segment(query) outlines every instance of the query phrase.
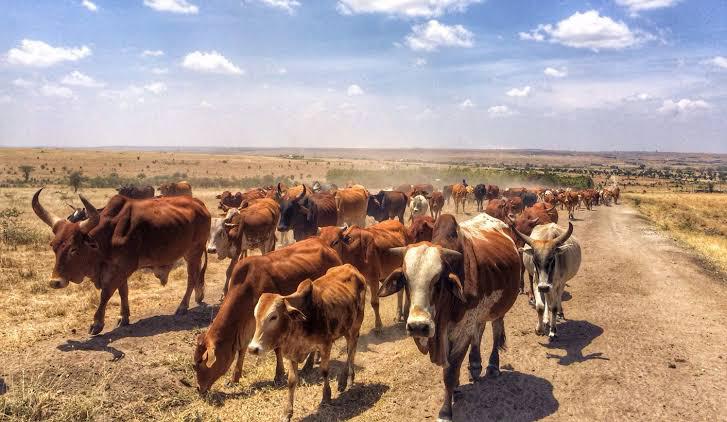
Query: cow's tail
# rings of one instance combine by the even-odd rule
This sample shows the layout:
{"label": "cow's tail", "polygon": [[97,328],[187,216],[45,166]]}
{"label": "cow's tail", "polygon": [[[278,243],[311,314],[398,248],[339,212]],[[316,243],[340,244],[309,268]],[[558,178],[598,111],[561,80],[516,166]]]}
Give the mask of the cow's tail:
{"label": "cow's tail", "polygon": [[208,253],[205,247],[204,252],[204,259],[197,282],[198,287],[200,288],[204,288],[205,282],[205,275],[207,267],[208,261]]}
{"label": "cow's tail", "polygon": [[498,350],[503,351],[507,349],[506,339],[506,335],[504,322],[504,318],[500,318],[492,322],[493,342],[493,350],[496,346]]}

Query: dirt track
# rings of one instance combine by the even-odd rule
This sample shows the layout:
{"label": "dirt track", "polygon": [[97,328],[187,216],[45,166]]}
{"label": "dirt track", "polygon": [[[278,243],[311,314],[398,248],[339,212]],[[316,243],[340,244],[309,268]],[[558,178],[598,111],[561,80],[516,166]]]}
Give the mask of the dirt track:
{"label": "dirt track", "polygon": [[[534,334],[535,313],[522,295],[506,318],[509,351],[501,354],[502,377],[468,385],[466,369],[461,372],[462,387],[455,398],[455,421],[559,419],[598,420],[649,419],[726,420],[727,412],[727,288],[700,269],[691,255],[653,230],[629,208],[624,205],[577,212],[575,235],[581,242],[585,256],[579,275],[568,284],[564,309],[567,320],[559,326],[560,339],[554,345]],[[96,419],[208,419],[266,421],[277,418],[286,391],[272,386],[272,357],[259,362],[247,358],[242,385],[224,386],[224,380],[217,383],[211,399],[203,402],[185,383],[193,382],[190,366],[194,335],[208,324],[213,307],[196,308],[179,321],[172,316],[184,283],[175,282],[154,306],[135,307],[133,286],[131,294],[132,326],[111,331],[117,308],[108,308],[106,334],[90,339],[85,335],[85,325],[74,328],[78,331],[45,339],[24,352],[3,357],[3,372],[14,390],[22,370],[43,378],[61,396],[91,397],[93,406],[101,406]],[[381,337],[370,333],[372,320],[369,306],[357,357],[357,385],[341,395],[334,393],[333,405],[317,410],[321,389],[318,374],[309,374],[296,395],[294,419],[303,420],[434,420],[441,402],[441,371],[419,354],[411,340],[404,337],[402,326],[392,324],[396,299],[382,300],[382,316],[386,326]],[[219,297],[225,263],[214,263],[208,283],[208,302]],[[343,342],[334,346],[333,380],[343,358]],[[483,340],[483,355],[488,355],[490,329]]]}

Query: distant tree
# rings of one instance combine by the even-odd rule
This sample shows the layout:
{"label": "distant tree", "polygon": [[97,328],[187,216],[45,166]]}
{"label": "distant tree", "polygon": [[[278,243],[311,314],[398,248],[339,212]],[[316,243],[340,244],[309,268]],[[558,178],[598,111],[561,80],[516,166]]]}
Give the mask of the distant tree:
{"label": "distant tree", "polygon": [[69,185],[73,188],[75,193],[79,189],[82,183],[83,179],[82,173],[78,171],[73,171],[69,176]]}
{"label": "distant tree", "polygon": [[25,183],[26,182],[28,182],[31,174],[35,169],[35,167],[30,165],[22,165],[17,168],[23,173]]}

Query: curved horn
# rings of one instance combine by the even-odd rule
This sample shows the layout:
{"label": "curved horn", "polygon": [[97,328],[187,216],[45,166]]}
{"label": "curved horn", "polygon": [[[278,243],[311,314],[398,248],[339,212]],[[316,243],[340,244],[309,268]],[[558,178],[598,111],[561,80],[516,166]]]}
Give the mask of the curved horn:
{"label": "curved horn", "polygon": [[339,227],[338,228],[343,232],[345,232],[349,227],[349,225],[346,221],[343,226]]}
{"label": "curved horn", "polygon": [[307,192],[307,189],[304,183],[303,185],[303,189],[301,193],[296,197],[295,201],[298,201],[304,198]]}
{"label": "curved horn", "polygon": [[74,212],[77,211],[77,208],[75,207],[71,204],[66,202],[66,206],[67,204]]}
{"label": "curved horn", "polygon": [[278,194],[282,196],[281,184],[280,181],[277,185],[277,190]]}
{"label": "curved horn", "polygon": [[390,248],[388,249],[389,253],[393,254],[394,255],[403,256],[405,253],[407,249],[407,247],[393,247],[395,248]]}
{"label": "curved horn", "polygon": [[39,196],[43,188],[40,188],[34,195],[32,199],[32,208],[35,214],[45,223],[52,229],[58,222],[64,220],[51,212],[47,210],[40,204],[39,200]]}
{"label": "curved horn", "polygon": [[555,243],[556,247],[561,245],[572,235],[573,229],[574,228],[572,223],[570,222],[569,221],[569,226],[567,231],[552,241]]}
{"label": "curved horn", "polygon": [[91,202],[79,193],[79,197],[84,206],[86,210],[86,214],[88,215],[88,219],[80,223],[80,226],[82,229],[89,230],[96,226],[99,222],[100,218],[98,211],[94,205],[90,203]]}
{"label": "curved horn", "polygon": [[535,217],[534,219],[530,219],[529,222],[530,224],[534,226],[538,224],[539,220],[539,217]]}
{"label": "curved horn", "polygon": [[441,254],[444,256],[456,258],[462,258],[463,254],[459,252],[451,249],[445,248],[441,248]]}
{"label": "curved horn", "polygon": [[522,239],[525,243],[531,247],[533,247],[533,239],[517,230],[513,225],[512,229],[516,235]]}

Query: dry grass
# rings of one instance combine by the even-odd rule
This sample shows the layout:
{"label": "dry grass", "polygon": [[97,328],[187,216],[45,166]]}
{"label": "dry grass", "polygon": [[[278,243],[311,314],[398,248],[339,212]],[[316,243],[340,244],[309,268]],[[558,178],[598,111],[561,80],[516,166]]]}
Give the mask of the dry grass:
{"label": "dry grass", "polygon": [[727,207],[727,194],[654,193],[652,194],[628,194],[626,197],[635,207],[660,228],[668,232],[704,257],[723,273],[727,273],[727,216],[724,211]]}

